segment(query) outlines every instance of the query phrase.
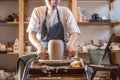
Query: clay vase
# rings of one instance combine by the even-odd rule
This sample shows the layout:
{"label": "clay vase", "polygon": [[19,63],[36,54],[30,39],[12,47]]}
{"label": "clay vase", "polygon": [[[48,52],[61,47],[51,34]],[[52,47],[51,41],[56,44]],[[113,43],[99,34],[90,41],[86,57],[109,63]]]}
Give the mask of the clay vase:
{"label": "clay vase", "polygon": [[64,45],[62,40],[50,40],[48,43],[48,52],[49,60],[62,60],[64,55]]}

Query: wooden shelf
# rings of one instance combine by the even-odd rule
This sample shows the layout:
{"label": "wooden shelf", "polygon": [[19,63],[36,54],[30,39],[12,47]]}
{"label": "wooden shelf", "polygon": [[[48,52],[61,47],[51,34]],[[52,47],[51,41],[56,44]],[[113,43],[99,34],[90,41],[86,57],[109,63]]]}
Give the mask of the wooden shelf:
{"label": "wooden shelf", "polygon": [[79,26],[82,25],[109,25],[113,26],[118,25],[120,24],[120,22],[115,22],[117,21],[113,22],[94,22],[84,21],[82,22],[77,22]]}
{"label": "wooden shelf", "polygon": [[1,1],[19,1],[17,0],[0,0]]}
{"label": "wooden shelf", "polygon": [[0,26],[18,26],[19,22],[7,22],[5,23],[0,23]]}
{"label": "wooden shelf", "polygon": [[115,0],[77,0],[80,1],[109,1],[113,2]]}
{"label": "wooden shelf", "polygon": [[[114,25],[112,26],[116,25],[119,25],[120,23],[120,22],[116,21],[112,22],[91,22],[87,21],[83,21],[81,22],[77,22],[79,26],[80,25]],[[30,23],[27,21],[25,21],[24,24],[27,25]]]}
{"label": "wooden shelf", "polygon": [[[33,52],[24,52],[24,54],[29,54],[36,53],[36,51],[31,51]],[[19,52],[7,52],[7,54],[19,54]]]}
{"label": "wooden shelf", "polygon": [[120,53],[120,50],[111,50],[112,53]]}
{"label": "wooden shelf", "polygon": [[30,23],[27,21],[25,21],[24,24],[27,25]]}
{"label": "wooden shelf", "polygon": [[[120,53],[120,50],[111,50],[111,51],[113,54],[116,53]],[[90,54],[87,52],[80,51],[80,52],[77,53],[79,54]]]}
{"label": "wooden shelf", "polygon": [[111,22],[110,25],[114,25],[112,26],[119,25],[120,23],[120,22]]}
{"label": "wooden shelf", "polygon": [[19,52],[7,52],[7,54],[19,54]]}
{"label": "wooden shelf", "polygon": [[23,53],[28,54],[37,53],[34,51],[30,52],[25,52]]}
{"label": "wooden shelf", "polygon": [[17,0],[0,0],[1,1],[19,1]]}
{"label": "wooden shelf", "polygon": [[[19,52],[7,52],[7,54],[19,54]],[[28,54],[37,53],[34,51],[30,52],[24,52],[24,54]]]}

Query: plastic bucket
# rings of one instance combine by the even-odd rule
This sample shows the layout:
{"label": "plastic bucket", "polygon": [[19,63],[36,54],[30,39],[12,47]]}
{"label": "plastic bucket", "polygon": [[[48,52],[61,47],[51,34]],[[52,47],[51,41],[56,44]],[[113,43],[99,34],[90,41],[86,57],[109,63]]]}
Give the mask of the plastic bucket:
{"label": "plastic bucket", "polygon": [[105,52],[104,50],[99,50],[95,49],[97,50],[88,50],[89,53],[90,63],[95,64],[101,64],[102,62],[103,57]]}

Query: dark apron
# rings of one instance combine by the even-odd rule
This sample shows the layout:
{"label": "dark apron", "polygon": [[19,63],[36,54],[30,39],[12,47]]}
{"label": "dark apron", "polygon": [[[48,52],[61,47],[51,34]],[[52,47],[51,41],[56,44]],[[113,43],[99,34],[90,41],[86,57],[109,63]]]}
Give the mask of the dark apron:
{"label": "dark apron", "polygon": [[47,46],[49,45],[47,45],[49,41],[49,40],[54,39],[58,39],[63,41],[64,43],[64,31],[62,23],[60,20],[60,18],[59,13],[57,8],[57,14],[58,22],[55,24],[49,27],[48,31],[47,29],[46,22],[47,12],[48,14],[48,8],[46,9],[45,20],[43,22],[42,27],[41,36],[41,40],[43,44],[46,44],[46,46],[44,46],[47,50]]}
{"label": "dark apron", "polygon": [[[43,43],[47,44],[49,40],[54,39],[62,39],[60,40],[64,41],[64,30],[62,24],[60,20],[60,18],[59,13],[57,8],[57,14],[58,22],[52,26],[50,26],[49,31],[47,30],[46,21],[47,13],[48,9],[46,9],[45,19],[42,25],[41,39]],[[33,58],[37,57],[37,53],[33,54],[28,54],[24,55],[18,59],[17,65],[17,69],[19,66],[19,61],[23,61],[25,64],[32,58]],[[45,46],[46,48],[47,50],[47,46]],[[44,37],[47,36],[46,38]]]}

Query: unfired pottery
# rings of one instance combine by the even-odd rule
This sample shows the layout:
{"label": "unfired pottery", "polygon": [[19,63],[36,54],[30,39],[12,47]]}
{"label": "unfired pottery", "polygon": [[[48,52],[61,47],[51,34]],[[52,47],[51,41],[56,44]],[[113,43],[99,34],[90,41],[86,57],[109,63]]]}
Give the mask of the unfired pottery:
{"label": "unfired pottery", "polygon": [[63,59],[64,51],[64,45],[62,40],[50,40],[48,44],[48,50],[49,60],[62,60]]}

